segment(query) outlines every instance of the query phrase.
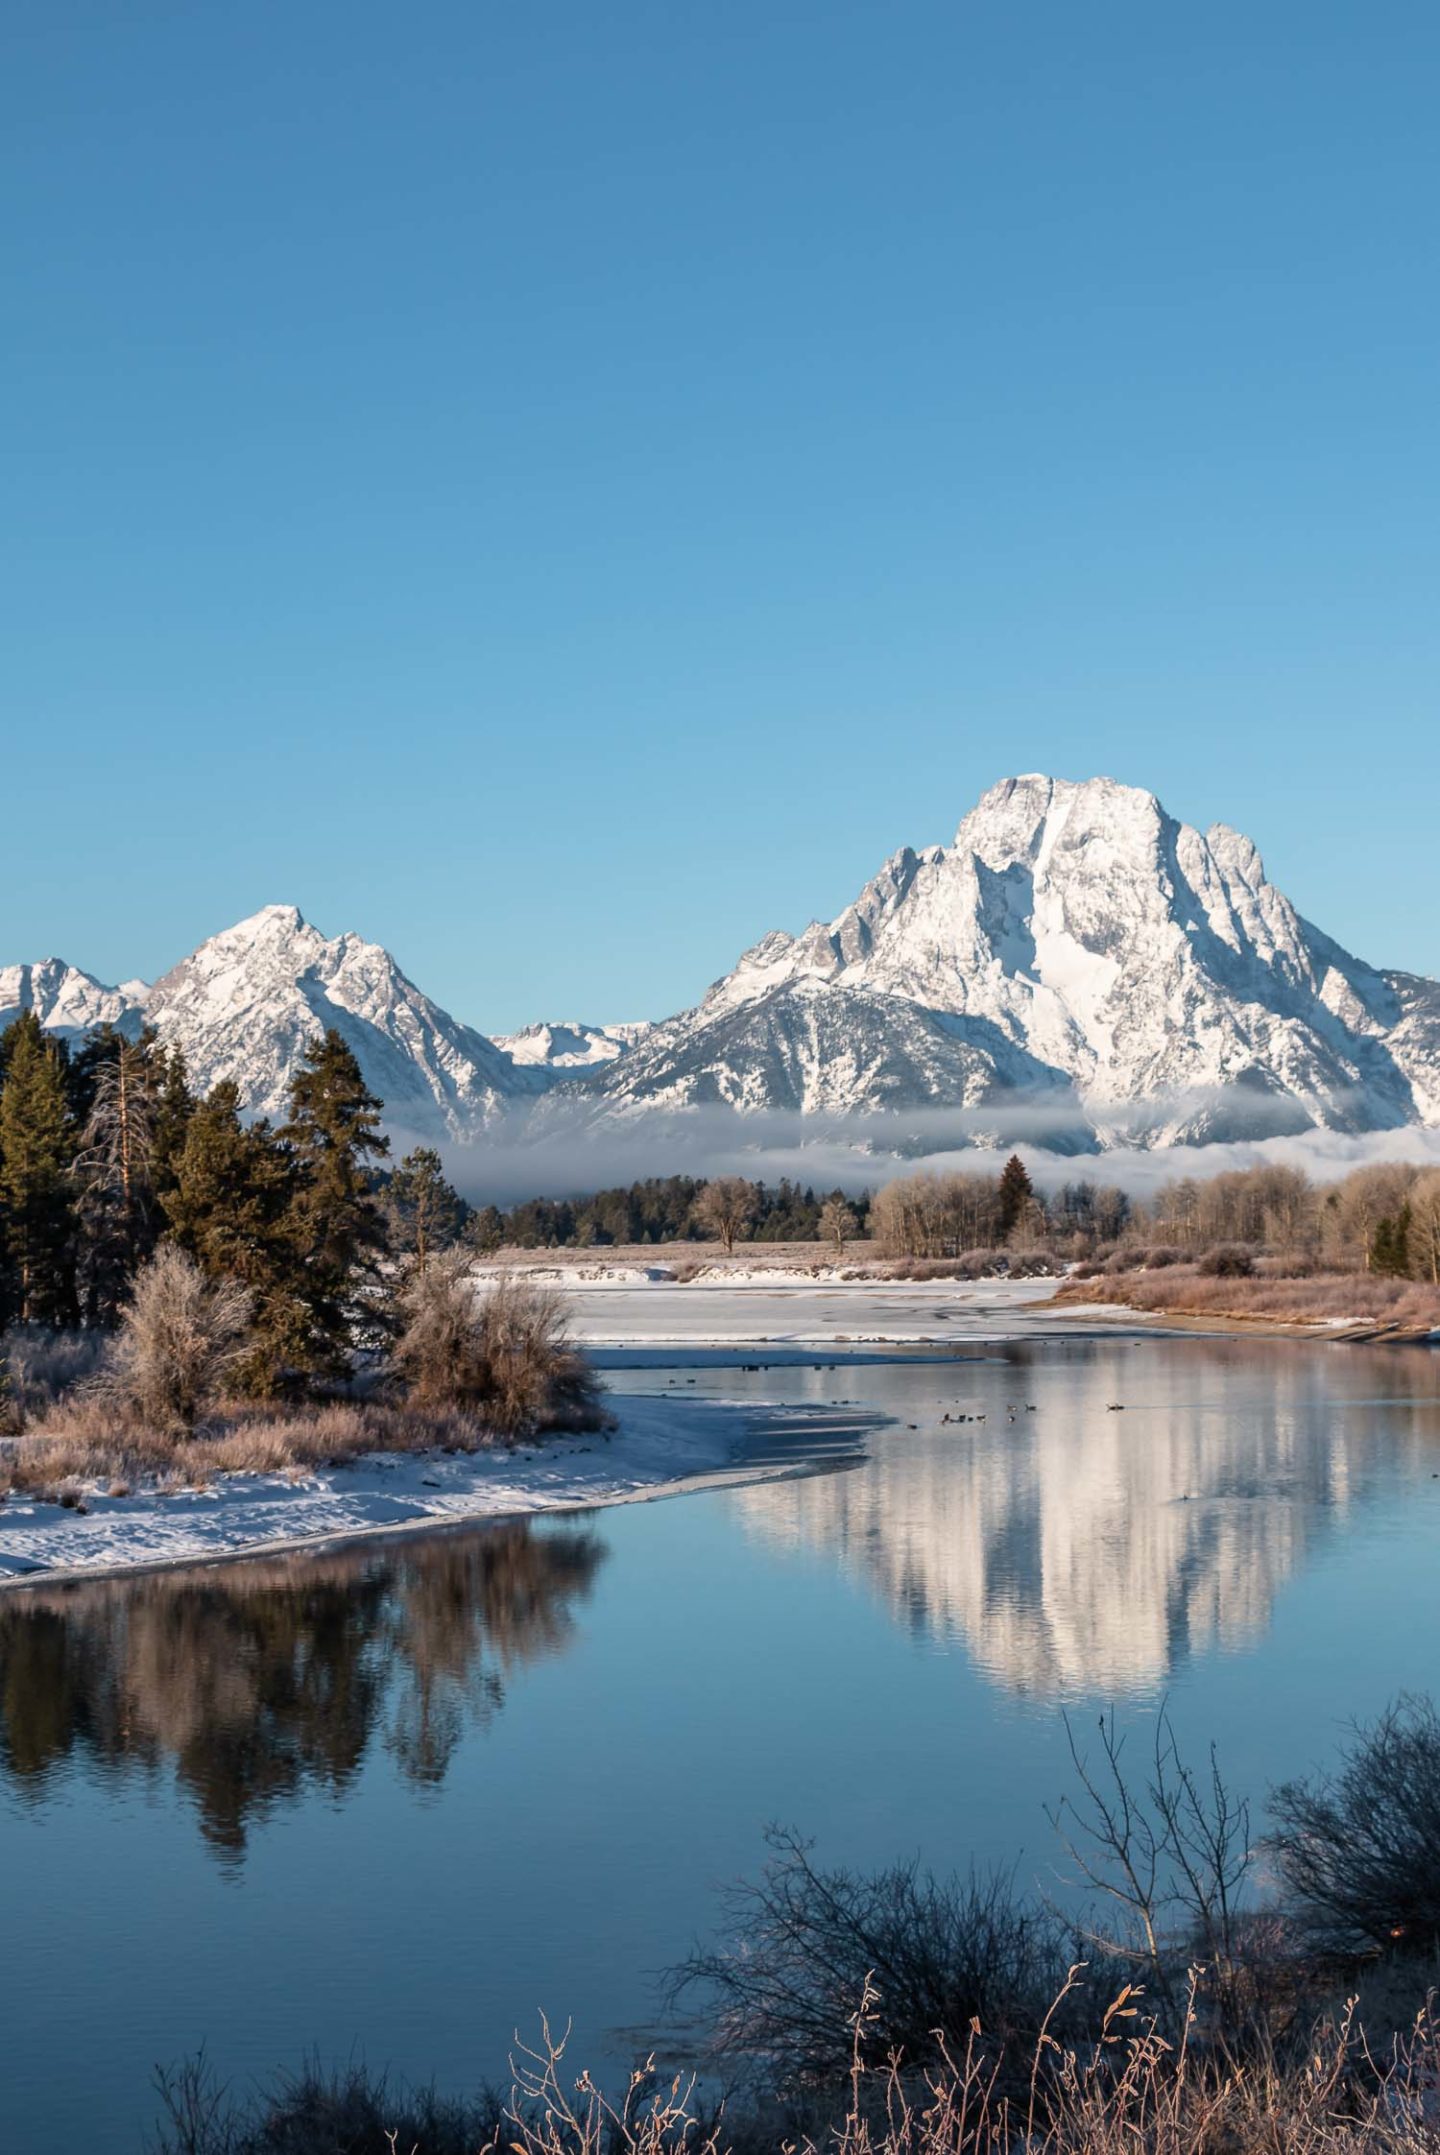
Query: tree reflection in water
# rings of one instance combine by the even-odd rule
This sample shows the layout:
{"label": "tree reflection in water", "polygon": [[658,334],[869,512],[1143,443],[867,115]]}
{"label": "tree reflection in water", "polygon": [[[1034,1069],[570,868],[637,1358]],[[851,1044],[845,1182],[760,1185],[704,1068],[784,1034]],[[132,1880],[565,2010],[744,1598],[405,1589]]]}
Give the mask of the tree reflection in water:
{"label": "tree reflection in water", "polygon": [[381,1554],[365,1550],[16,1593],[0,1598],[0,1777],[39,1800],[77,1763],[115,1777],[174,1775],[195,1801],[205,1838],[224,1857],[240,1857],[251,1825],[276,1805],[316,1788],[342,1795],[379,1739],[413,1785],[439,1786],[464,1732],[500,1710],[512,1669],[565,1648],[606,1549],[596,1533],[576,1528],[536,1530],[520,1521]]}

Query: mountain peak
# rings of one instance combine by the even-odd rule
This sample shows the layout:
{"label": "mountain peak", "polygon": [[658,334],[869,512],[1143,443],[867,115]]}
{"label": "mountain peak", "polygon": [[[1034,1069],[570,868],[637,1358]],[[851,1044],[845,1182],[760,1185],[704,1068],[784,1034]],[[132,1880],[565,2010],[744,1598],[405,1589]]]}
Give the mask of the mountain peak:
{"label": "mountain peak", "polygon": [[532,1139],[577,1109],[586,1128],[659,1112],[726,1109],[742,1116],[927,1117],[933,1143],[1043,1141],[1066,1149],[1273,1134],[1314,1125],[1357,1131],[1440,1124],[1440,984],[1373,971],[1309,924],[1271,882],[1252,839],[1223,822],[1202,830],[1175,820],[1152,792],[1103,776],[1071,781],[1029,772],[993,785],[961,821],[951,846],[898,847],[838,916],[762,936],[696,1006],[659,1025],[537,1024],[496,1044],[428,1001],[385,948],[350,932],[328,939],[292,904],[270,904],[209,939],[153,986],[108,987],[58,960],[0,970],[0,1023],[32,1008],[51,1029],[76,1039],[97,1024],[154,1025],[162,1041],[182,1049],[197,1087],[233,1079],[248,1113],[280,1115],[306,1043],[331,1026],[351,1045],[393,1131],[407,1141],[473,1140],[558,1087],[526,1128]]}
{"label": "mountain peak", "polygon": [[211,942],[248,942],[294,935],[306,930],[309,925],[297,906],[285,903],[270,903],[207,940]]}

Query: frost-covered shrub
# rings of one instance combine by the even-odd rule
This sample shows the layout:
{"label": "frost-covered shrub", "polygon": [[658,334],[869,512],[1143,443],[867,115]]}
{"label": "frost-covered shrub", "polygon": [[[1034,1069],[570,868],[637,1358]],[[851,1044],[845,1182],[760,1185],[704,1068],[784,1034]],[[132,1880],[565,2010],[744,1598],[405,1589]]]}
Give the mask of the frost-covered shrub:
{"label": "frost-covered shrub", "polygon": [[415,1404],[428,1407],[471,1407],[507,1435],[542,1429],[601,1427],[606,1421],[594,1372],[569,1341],[566,1305],[556,1289],[520,1278],[502,1277],[481,1294],[476,1290],[466,1252],[443,1252],[409,1278],[399,1295],[401,1330],[392,1359]]}
{"label": "frost-covered shrub", "polygon": [[155,1433],[188,1431],[215,1399],[245,1351],[251,1304],[249,1294],[235,1281],[210,1282],[191,1257],[168,1243],[138,1272],[118,1332],[98,1382],[101,1393]]}
{"label": "frost-covered shrub", "polygon": [[1216,1246],[1204,1253],[1199,1262],[1199,1271],[1203,1276],[1226,1279],[1239,1279],[1253,1276],[1255,1269],[1254,1252],[1247,1246],[1236,1242]]}
{"label": "frost-covered shrub", "polygon": [[1185,1253],[1175,1245],[1157,1244],[1149,1246],[1143,1253],[1143,1263],[1147,1269],[1160,1269],[1170,1267],[1185,1261]]}

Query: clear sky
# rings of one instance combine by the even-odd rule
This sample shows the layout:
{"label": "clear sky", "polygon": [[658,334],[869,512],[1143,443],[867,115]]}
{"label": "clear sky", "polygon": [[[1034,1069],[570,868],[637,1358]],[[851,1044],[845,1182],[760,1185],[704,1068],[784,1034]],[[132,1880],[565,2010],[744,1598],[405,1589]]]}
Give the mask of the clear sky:
{"label": "clear sky", "polygon": [[155,971],[270,899],[385,942],[431,995],[489,1031],[541,1016],[655,1016],[688,1002],[763,930],[834,913],[897,844],[945,838],[987,783],[1027,768],[1147,784],[1184,818],[1246,828],[1301,909],[1373,960],[1438,972],[1440,181],[1440,11],[1423,4],[1029,4],[624,0],[8,0],[0,56],[0,188],[5,198],[0,961],[58,953],[108,978]]}

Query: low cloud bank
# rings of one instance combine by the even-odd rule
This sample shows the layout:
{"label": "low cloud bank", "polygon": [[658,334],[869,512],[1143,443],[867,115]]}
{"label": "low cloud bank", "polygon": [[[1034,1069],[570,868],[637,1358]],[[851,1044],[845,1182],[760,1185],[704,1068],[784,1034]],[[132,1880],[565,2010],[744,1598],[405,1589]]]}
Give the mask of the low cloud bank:
{"label": "low cloud bank", "polygon": [[[1359,1166],[1390,1160],[1440,1165],[1440,1130],[1411,1127],[1354,1134],[1316,1129],[1274,1135],[1145,1147],[1113,1120],[1102,1140],[1091,1126],[1057,1130],[1057,1102],[1005,1110],[1002,1135],[994,1110],[927,1111],[903,1117],[812,1118],[771,1113],[742,1117],[718,1106],[641,1118],[621,1129],[554,1125],[544,1135],[518,1130],[480,1143],[443,1147],[447,1174],[470,1202],[505,1204],[537,1196],[570,1196],[651,1177],[732,1174],[773,1183],[784,1177],[818,1188],[872,1189],[898,1175],[919,1171],[981,1173],[1014,1149],[1046,1190],[1077,1179],[1118,1186],[1136,1198],[1171,1180],[1269,1164],[1298,1167],[1320,1183],[1338,1179]],[[395,1156],[426,1140],[391,1128]],[[1144,1118],[1151,1125],[1162,1116],[1152,1103]]]}

